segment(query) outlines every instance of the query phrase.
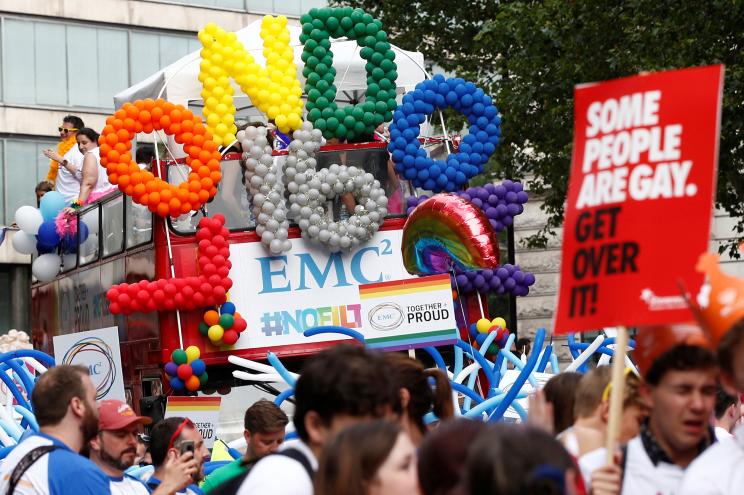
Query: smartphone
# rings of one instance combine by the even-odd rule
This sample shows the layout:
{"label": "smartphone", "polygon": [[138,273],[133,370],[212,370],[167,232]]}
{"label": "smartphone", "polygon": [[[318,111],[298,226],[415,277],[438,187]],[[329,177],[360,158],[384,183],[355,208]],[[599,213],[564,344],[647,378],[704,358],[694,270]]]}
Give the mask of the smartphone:
{"label": "smartphone", "polygon": [[187,452],[189,452],[194,453],[195,447],[195,446],[193,441],[183,441],[180,446],[180,454],[182,455]]}

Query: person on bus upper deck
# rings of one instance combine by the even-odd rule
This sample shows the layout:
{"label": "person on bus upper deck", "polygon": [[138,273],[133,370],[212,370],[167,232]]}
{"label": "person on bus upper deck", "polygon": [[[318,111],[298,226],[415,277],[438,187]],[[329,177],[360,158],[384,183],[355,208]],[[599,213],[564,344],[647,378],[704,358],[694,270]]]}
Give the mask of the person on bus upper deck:
{"label": "person on bus upper deck", "polygon": [[396,394],[391,385],[390,373],[382,356],[359,347],[341,344],[312,357],[306,362],[295,388],[295,411],[293,420],[300,441],[285,442],[278,453],[267,456],[256,464],[248,474],[237,493],[239,495],[261,494],[282,495],[313,495],[313,476],[318,467],[318,459],[324,446],[334,434],[349,426],[374,418],[389,416],[397,402]]}
{"label": "person on bus upper deck", "polygon": [[62,124],[58,127],[60,143],[56,151],[51,149],[45,149],[43,152],[46,157],[56,162],[56,166],[52,165],[46,179],[55,183],[55,188],[63,197],[68,204],[78,199],[80,188],[80,181],[79,172],[83,165],[83,155],[77,147],[76,136],[80,129],[85,127],[82,119],[73,115],[68,115],[63,118]]}
{"label": "person on bus upper deck", "polygon": [[175,492],[176,494],[193,495],[203,495],[202,490],[196,485],[204,479],[203,465],[206,457],[210,454],[204,444],[204,440],[200,432],[188,418],[178,417],[170,417],[159,422],[151,430],[151,452],[153,464],[155,468],[153,475],[145,482],[150,493],[155,493],[166,477],[169,461],[181,456],[181,450],[186,442],[190,442],[193,447],[193,459],[196,464],[196,469],[191,475],[192,483],[180,491]]}
{"label": "person on bus upper deck", "polygon": [[[619,466],[612,465],[596,469],[592,475],[592,489],[602,486],[602,493],[621,493],[625,495],[679,495],[685,470],[717,440],[709,421],[714,409],[718,371],[716,359],[702,330],[697,325],[674,325],[659,327],[644,327],[639,329],[634,353],[639,370],[645,380],[641,386],[641,392],[651,409],[649,418],[643,423],[640,434],[629,442],[619,455]],[[614,485],[615,491],[609,490]]]}
{"label": "person on bus upper deck", "polygon": [[94,463],[79,454],[88,441],[97,434],[99,420],[96,405],[96,389],[91,381],[87,368],[82,366],[59,365],[48,369],[36,382],[31,399],[40,432],[27,438],[11,451],[0,466],[0,493],[22,495],[98,495],[110,493],[109,480]]}
{"label": "person on bus upper deck", "polygon": [[35,189],[35,193],[37,198],[37,208],[39,207],[42,197],[48,192],[54,190],[54,184],[46,180],[45,180],[38,183]]}
{"label": "person on bus upper deck", "polygon": [[[135,464],[137,437],[142,426],[153,422],[150,418],[136,415],[130,406],[124,402],[116,400],[106,400],[99,403],[99,433],[90,442],[90,459],[110,478],[111,494],[116,495],[146,495],[150,492],[143,482],[125,474],[125,470]],[[160,495],[168,495],[184,488],[191,483],[193,474],[199,469],[190,451],[178,457],[170,456],[166,461],[164,480],[153,493]]]}

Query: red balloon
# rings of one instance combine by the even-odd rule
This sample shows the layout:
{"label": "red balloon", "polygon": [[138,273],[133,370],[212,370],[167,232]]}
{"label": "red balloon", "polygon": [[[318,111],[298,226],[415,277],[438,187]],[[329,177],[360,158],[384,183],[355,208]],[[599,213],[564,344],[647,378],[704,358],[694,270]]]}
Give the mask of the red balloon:
{"label": "red balloon", "polygon": [[186,380],[193,375],[192,367],[188,364],[181,364],[180,366],[179,364],[177,371],[177,375],[180,379],[185,381]]}
{"label": "red balloon", "polygon": [[113,314],[117,314],[121,313],[121,306],[117,303],[112,301],[109,305],[109,312]]}
{"label": "red balloon", "polygon": [[226,258],[221,255],[217,254],[212,257],[212,262],[215,266],[220,267],[225,265],[226,259]]}
{"label": "red balloon", "polygon": [[109,301],[114,301],[118,298],[119,294],[119,292],[115,285],[107,292],[106,296]]}
{"label": "red balloon", "polygon": [[131,298],[127,293],[123,293],[119,295],[119,303],[122,307],[126,307],[130,306],[131,302]]}
{"label": "red balloon", "polygon": [[223,278],[216,274],[214,274],[208,277],[208,281],[213,287],[219,285],[221,285]]}
{"label": "red balloon", "polygon": [[234,345],[237,341],[239,337],[238,332],[232,329],[225,331],[222,338],[222,342],[227,345]]}
{"label": "red balloon", "polygon": [[226,292],[223,286],[217,286],[213,288],[213,294],[216,300],[220,301],[220,304],[224,303],[226,298]]}
{"label": "red balloon", "polygon": [[240,332],[244,331],[247,327],[247,321],[243,318],[236,318],[233,325],[232,330],[234,330],[238,332]]}
{"label": "red balloon", "polygon": [[193,300],[196,307],[202,307],[206,305],[206,300],[204,295],[200,292],[196,292],[193,297]]}
{"label": "red balloon", "polygon": [[146,303],[150,299],[150,295],[149,295],[147,290],[142,289],[143,290],[138,291],[137,298],[140,303]]}
{"label": "red balloon", "polygon": [[207,276],[208,277],[217,273],[217,269],[216,265],[212,263],[207,263],[203,268],[203,274]]}

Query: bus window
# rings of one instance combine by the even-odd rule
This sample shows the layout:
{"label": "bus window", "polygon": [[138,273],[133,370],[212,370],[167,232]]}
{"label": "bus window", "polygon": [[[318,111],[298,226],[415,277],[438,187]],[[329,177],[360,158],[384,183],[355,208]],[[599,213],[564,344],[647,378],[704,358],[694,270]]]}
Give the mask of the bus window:
{"label": "bus window", "polygon": [[122,252],[124,247],[123,204],[123,195],[119,195],[113,199],[102,203],[102,235],[103,257],[105,257]]}
{"label": "bus window", "polygon": [[[251,230],[255,228],[256,223],[251,212],[251,204],[243,180],[243,170],[238,159],[226,159],[221,162],[222,174],[218,192],[214,199],[204,206],[210,217],[220,213],[225,216],[227,228],[231,230]],[[194,233],[202,216],[201,212],[196,214],[192,212],[181,216],[172,221],[173,230],[181,234],[189,234]],[[168,169],[168,181],[173,184],[177,184],[186,180],[189,170],[187,166],[180,164],[169,164]]]}
{"label": "bus window", "polygon": [[79,265],[83,266],[98,260],[99,256],[99,238],[95,231],[96,231],[100,232],[100,216],[99,212],[100,204],[96,203],[93,207],[85,210],[80,215],[80,220],[90,226],[94,226],[94,231],[89,234],[88,238],[79,246]]}
{"label": "bus window", "polygon": [[126,245],[127,249],[148,243],[152,240],[152,232],[153,218],[152,214],[147,207],[133,202],[132,198],[127,196],[125,200],[126,204]]}

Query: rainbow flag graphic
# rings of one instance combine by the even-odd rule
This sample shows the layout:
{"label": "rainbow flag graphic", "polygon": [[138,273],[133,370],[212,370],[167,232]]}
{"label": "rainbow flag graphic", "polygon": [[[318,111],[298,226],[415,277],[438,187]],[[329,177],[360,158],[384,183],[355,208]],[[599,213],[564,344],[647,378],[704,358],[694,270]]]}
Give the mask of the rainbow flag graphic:
{"label": "rainbow flag graphic", "polygon": [[432,276],[359,285],[359,293],[362,304],[363,324],[366,346],[372,348],[383,348],[387,350],[402,350],[430,346],[451,344],[456,341],[457,335],[449,274],[440,274]]}

